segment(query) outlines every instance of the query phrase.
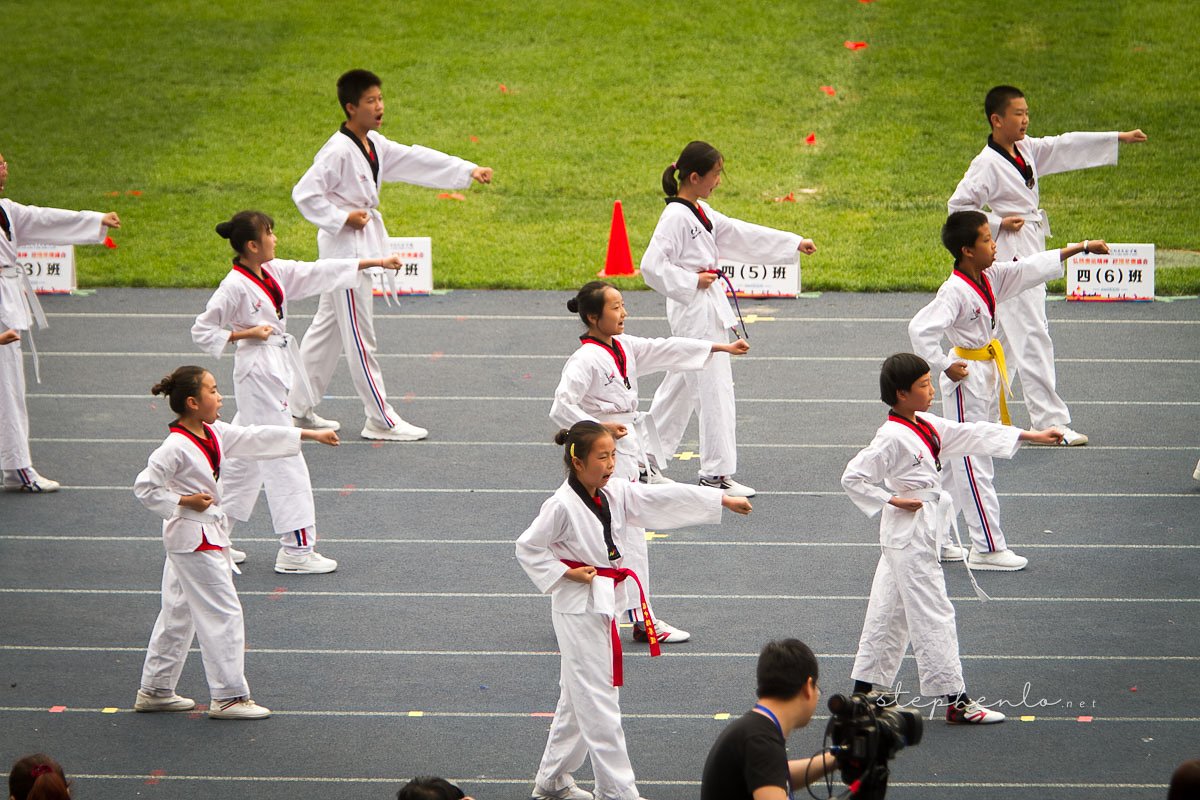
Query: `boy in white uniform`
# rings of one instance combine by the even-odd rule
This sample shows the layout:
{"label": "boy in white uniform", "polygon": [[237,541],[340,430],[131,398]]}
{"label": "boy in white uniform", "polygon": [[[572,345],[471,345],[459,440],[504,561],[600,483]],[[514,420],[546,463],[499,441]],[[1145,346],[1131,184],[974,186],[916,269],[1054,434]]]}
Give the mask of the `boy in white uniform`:
{"label": "boy in white uniform", "polygon": [[[1016,261],[995,263],[996,247],[986,215],[975,210],[951,213],[942,229],[942,242],[955,258],[954,273],[939,289],[935,298],[910,320],[909,333],[914,352],[926,360],[940,376],[944,417],[959,422],[1010,422],[1007,407],[1008,383],[1003,346],[994,337],[1000,303],[1030,288],[1063,275],[1062,261],[1078,253],[1108,253],[1107,244],[1098,240],[1035,254]],[[972,569],[1011,571],[1023,569],[1028,561],[1009,550],[1000,524],[991,457],[984,455],[954,458],[944,481],[957,510],[965,516],[973,545],[969,557]],[[952,348],[944,353],[940,342],[945,336]],[[964,554],[957,552],[942,560],[960,560]],[[985,362],[969,369],[966,361]]]}
{"label": "boy in white uniform", "polygon": [[[997,249],[996,261],[1005,262],[1046,250],[1046,240],[1051,234],[1047,213],[1040,206],[1039,176],[1118,163],[1118,143],[1145,142],[1147,137],[1140,129],[1123,132],[1077,132],[1039,138],[1025,136],[1029,120],[1029,107],[1021,91],[1013,86],[996,86],[986,94],[985,110],[991,129],[987,145],[974,159],[948,202],[948,211],[985,210]],[[1015,377],[1019,376],[1033,428],[1056,427],[1063,433],[1063,445],[1085,445],[1089,437],[1070,429],[1070,411],[1057,392],[1054,353],[1045,310],[1046,288],[1040,283],[1003,302],[998,337],[1006,351]]]}
{"label": "boy in white uniform", "polygon": [[988,422],[958,423],[927,413],[935,394],[928,364],[917,355],[902,353],[889,357],[882,366],[880,378],[881,401],[892,408],[885,423],[878,429],[872,442],[847,464],[841,484],[854,503],[870,517],[882,512],[880,523],[881,556],[876,571],[858,651],[853,667],[854,692],[872,697],[875,685],[892,688],[910,640],[917,661],[921,693],[927,697],[945,696],[948,703],[946,719],[953,724],[985,724],[1003,721],[1004,715],[981,706],[967,697],[959,654],[954,608],[949,599],[939,561],[939,541],[946,532],[952,514],[950,496],[942,489],[943,461],[969,454],[1012,458],[1022,440],[1052,445],[1062,437],[1054,428],[1034,433]]}
{"label": "boy in white uniform", "polygon": [[[39,328],[47,327],[45,316],[25,272],[17,263],[17,250],[21,245],[33,243],[60,244],[98,244],[104,241],[106,228],[120,228],[120,221],[116,212],[74,211],[23,205],[0,197],[0,468],[3,474],[2,483],[4,491],[52,492],[60,488],[60,484],[39,474],[33,467],[29,447],[29,425],[25,394],[25,380],[21,342],[36,322]],[[8,176],[7,162],[0,153],[0,194],[5,190]],[[36,351],[34,346],[35,375],[40,383]]]}
{"label": "boy in white uniform", "polygon": [[[294,187],[292,198],[303,216],[318,227],[319,258],[376,258],[388,255],[388,234],[378,207],[381,182],[404,182],[432,188],[466,188],[472,180],[485,184],[491,181],[493,170],[419,145],[407,146],[393,142],[379,134],[384,108],[380,78],[367,70],[351,70],[338,78],[338,98],[347,120],[316,154],[313,164]],[[338,423],[321,418],[313,411],[328,385],[340,354],[344,352],[355,389],[363,402],[366,421],[361,433],[364,438],[391,441],[416,441],[428,435],[426,430],[402,420],[388,401],[378,362],[373,317],[373,286],[371,272],[360,274],[355,288],[322,294],[316,315],[303,338],[301,354],[313,391],[310,399],[293,390],[291,401],[292,413],[300,427],[339,429]]]}

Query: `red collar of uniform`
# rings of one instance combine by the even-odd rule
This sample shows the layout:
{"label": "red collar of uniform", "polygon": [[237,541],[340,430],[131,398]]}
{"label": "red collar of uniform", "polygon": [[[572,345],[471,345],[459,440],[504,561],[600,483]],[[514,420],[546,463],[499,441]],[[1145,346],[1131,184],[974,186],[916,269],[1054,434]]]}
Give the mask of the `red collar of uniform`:
{"label": "red collar of uniform", "polygon": [[219,479],[222,455],[219,442],[212,428],[206,423],[201,423],[207,438],[202,439],[182,425],[177,423],[171,423],[169,428],[172,432],[180,434],[194,443],[206,457],[212,469],[214,480]]}
{"label": "red collar of uniform", "polygon": [[284,295],[281,287],[274,277],[266,270],[265,266],[259,266],[263,277],[261,278],[252,271],[234,260],[231,268],[246,278],[261,289],[273,303],[278,319],[283,320],[283,307]]}
{"label": "red collar of uniform", "polygon": [[914,432],[927,447],[934,460],[936,469],[941,470],[940,456],[941,444],[940,436],[936,429],[929,423],[914,415],[915,423],[893,412],[889,412],[888,421],[900,424]]}
{"label": "red collar of uniform", "polygon": [[612,357],[627,389],[631,389],[631,384],[628,377],[627,368],[627,357],[618,339],[614,336],[610,345],[592,336],[586,334],[579,337],[582,344],[592,344],[600,347],[607,351]]}
{"label": "red collar of uniform", "polygon": [[986,273],[981,273],[980,282],[977,282],[960,269],[955,268],[952,273],[965,281],[980,297],[985,303],[994,320],[995,315],[996,303],[994,293],[987,277]]}

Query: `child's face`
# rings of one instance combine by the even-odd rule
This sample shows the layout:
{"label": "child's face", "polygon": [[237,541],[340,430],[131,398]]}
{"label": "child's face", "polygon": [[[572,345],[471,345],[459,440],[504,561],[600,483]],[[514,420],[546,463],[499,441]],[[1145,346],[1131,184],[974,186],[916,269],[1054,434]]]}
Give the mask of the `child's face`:
{"label": "child's face", "polygon": [[1029,108],[1025,97],[1011,99],[1002,114],[993,114],[991,119],[994,135],[998,134],[1005,140],[1014,142],[1024,140],[1029,122]]}
{"label": "child's face", "polygon": [[348,122],[363,130],[377,130],[381,127],[384,110],[384,103],[381,88],[377,86],[369,89],[361,96],[357,104],[347,104],[347,110],[349,114]]}
{"label": "child's face", "polygon": [[267,228],[254,243],[256,246],[258,255],[264,263],[274,259],[276,252],[277,238],[272,229]]}
{"label": "child's face", "polygon": [[925,412],[929,410],[936,396],[936,390],[930,374],[928,372],[914,382],[908,391],[901,390],[897,392],[898,407],[903,411],[910,412]]}
{"label": "child's face", "polygon": [[707,174],[700,176],[694,172],[689,177],[695,192],[698,197],[704,199],[709,198],[712,192],[720,185],[723,168],[723,160],[718,162]]}
{"label": "child's face", "polygon": [[573,463],[576,475],[580,482],[590,487],[600,488],[606,485],[615,469],[616,449],[614,440],[611,435],[605,434],[600,436],[594,441],[591,449],[585,459],[574,458]]}
{"label": "child's face", "polygon": [[605,292],[605,302],[601,316],[597,319],[594,327],[599,333],[609,337],[624,333],[624,324],[627,314],[623,301],[623,297],[619,291],[614,288],[607,288]]}
{"label": "child's face", "polygon": [[199,392],[196,397],[188,398],[187,405],[195,417],[204,422],[210,424],[219,418],[219,412],[223,403],[222,397],[218,390],[215,379],[211,373],[205,372],[202,378]]}
{"label": "child's face", "polygon": [[976,241],[973,247],[971,259],[973,264],[981,268],[985,269],[994,263],[996,251],[996,244],[991,234],[990,226],[985,222],[979,229]]}

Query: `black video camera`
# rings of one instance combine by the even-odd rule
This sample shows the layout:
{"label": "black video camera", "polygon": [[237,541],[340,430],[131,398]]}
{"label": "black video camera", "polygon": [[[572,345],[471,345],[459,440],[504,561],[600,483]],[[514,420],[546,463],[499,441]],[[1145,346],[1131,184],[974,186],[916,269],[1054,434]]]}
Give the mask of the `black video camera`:
{"label": "black video camera", "polygon": [[922,738],[923,726],[921,717],[915,712],[879,706],[860,693],[848,697],[836,693],[827,702],[832,716],[826,728],[825,737],[832,742],[834,756],[843,781],[857,800],[879,800],[885,796],[889,772],[888,763],[901,749],[918,744]]}

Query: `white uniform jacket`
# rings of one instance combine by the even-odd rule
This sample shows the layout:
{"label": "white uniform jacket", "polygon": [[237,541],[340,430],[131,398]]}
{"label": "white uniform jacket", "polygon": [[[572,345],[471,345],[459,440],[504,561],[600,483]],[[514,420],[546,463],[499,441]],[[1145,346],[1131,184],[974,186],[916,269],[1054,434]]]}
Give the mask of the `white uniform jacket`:
{"label": "white uniform jacket", "polygon": [[[880,542],[883,547],[904,548],[920,525],[931,527],[940,535],[937,526],[949,524],[949,516],[938,512],[949,509],[949,496],[943,501],[942,472],[937,465],[938,458],[947,466],[951,459],[968,455],[982,455],[1011,458],[1020,446],[1020,430],[1009,426],[985,422],[958,423],[929,413],[919,413],[918,418],[932,425],[940,437],[940,450],[937,459],[921,435],[903,423],[889,419],[877,431],[872,441],[848,463],[841,480],[843,488],[855,504],[870,518],[883,511],[880,524]],[[888,502],[894,496],[924,500],[922,509],[916,513],[897,508]]]}
{"label": "white uniform jacket", "polygon": [[[1039,176],[1080,169],[1117,164],[1118,157],[1118,132],[1076,132],[1041,138],[1027,137],[1014,146],[1032,171],[1032,186],[1027,185],[1026,180],[1017,167],[995,148],[988,144],[972,161],[948,202],[948,211],[979,210],[986,214],[993,236],[997,243],[997,261],[1009,261],[1018,256],[1027,256],[1045,249],[1045,239],[1051,235],[1047,214],[1040,207]],[[1015,233],[1000,230],[1000,222],[1006,216],[1021,216],[1027,223]]]}
{"label": "white uniform jacket", "polygon": [[235,382],[239,382],[249,373],[258,372],[278,382],[285,392],[292,387],[293,363],[285,349],[289,344],[286,331],[287,305],[289,299],[300,299],[335,290],[355,288],[358,275],[358,259],[326,259],[315,262],[301,262],[277,259],[263,265],[264,271],[273,277],[279,285],[283,296],[281,307],[277,310],[271,297],[261,285],[237,269],[232,270],[222,281],[208,302],[205,311],[197,317],[191,330],[193,341],[208,355],[219,359],[229,341],[231,332],[267,324],[273,326],[274,334],[267,340],[239,339],[234,375]]}
{"label": "white uniform jacket", "polygon": [[[590,584],[574,582],[562,577],[569,568],[561,560],[565,559],[599,567],[622,567],[624,558],[609,562],[602,523],[566,480],[544,503],[537,517],[516,541],[516,557],[539,591],[551,594],[553,611],[571,614],[594,613],[611,616],[639,606],[638,588],[630,578],[617,586],[611,578],[596,576]],[[601,490],[609,501],[612,539],[621,552],[633,552],[630,527],[669,529],[695,524],[716,524],[721,520],[722,494],[719,489],[679,484],[647,485],[610,479],[609,483]]]}
{"label": "white uniform jacket", "polygon": [[661,216],[640,264],[646,284],[667,297],[666,309],[672,333],[677,336],[707,338],[714,327],[727,330],[737,324],[727,296],[725,283],[719,279],[703,292],[697,288],[698,274],[717,268],[719,258],[748,263],[778,264],[794,262],[802,236],[738,220],[719,213],[702,201],[697,202],[711,224],[711,232],[686,202],[668,202]]}
{"label": "white uniform jacket", "polygon": [[23,269],[18,267],[16,251],[19,246],[34,243],[57,244],[99,244],[105,239],[105,229],[101,222],[103,213],[92,211],[75,211],[24,205],[0,197],[0,205],[8,221],[7,232],[0,223],[0,331],[8,329],[25,330],[32,328],[35,321],[45,328],[44,319],[35,319],[35,308],[40,313],[40,305],[31,306],[36,300]]}
{"label": "white uniform jacket", "polygon": [[[368,132],[368,138],[374,147],[378,167],[377,176],[357,138],[343,127],[332,135],[317,153],[312,164],[293,189],[292,198],[301,214],[318,228],[318,250],[321,258],[372,258],[387,254],[387,232],[379,211],[379,187],[382,182],[403,182],[431,188],[467,188],[475,163],[418,145],[407,146],[393,142],[375,131]],[[361,209],[368,210],[371,218],[365,228],[358,230],[345,225],[349,212]]]}
{"label": "white uniform jacket", "polygon": [[[648,339],[629,335],[612,337],[615,344],[624,355],[624,376],[613,350],[589,338],[570,356],[563,368],[550,413],[551,421],[566,429],[581,421],[616,422],[627,425],[628,434],[617,441],[618,453],[634,459],[633,467],[644,462],[644,451],[649,449],[662,464],[667,460],[650,439],[657,439],[654,435],[647,436],[645,415],[639,413],[638,377],[662,370],[691,371],[702,369],[711,354],[712,342],[678,337]],[[637,478],[636,473],[629,475],[619,468],[624,477]]]}
{"label": "white uniform jacket", "polygon": [[[220,493],[213,467],[206,453],[187,436],[173,431],[150,456],[147,466],[135,479],[134,494],[145,507],[163,518],[164,547],[169,552],[191,552],[201,545],[204,537],[212,545],[230,547],[227,519],[220,506]],[[222,457],[265,460],[295,455],[300,452],[300,429],[281,426],[236,426],[218,420],[208,427]],[[202,512],[179,506],[180,496],[207,492],[215,502]]]}
{"label": "white uniform jacket", "polygon": [[[959,358],[952,352],[943,351],[941,345],[943,334],[953,348],[976,349],[984,347],[996,336],[994,321],[995,305],[1036,285],[1062,276],[1064,271],[1059,250],[1048,250],[1026,257],[1014,262],[997,262],[983,273],[984,284],[991,288],[993,296],[990,302],[985,293],[963,274],[957,271],[940,287],[934,299],[913,317],[908,328],[914,352],[928,362],[934,375],[940,374]],[[987,371],[971,369],[969,373]],[[997,374],[991,370],[993,382]]]}

